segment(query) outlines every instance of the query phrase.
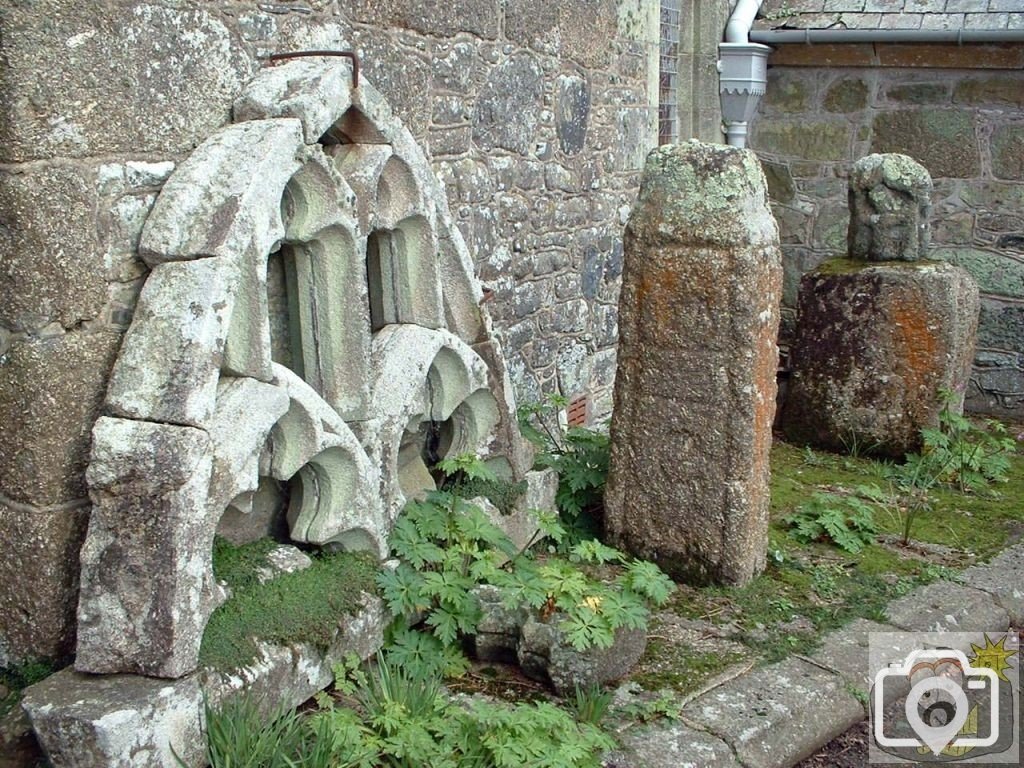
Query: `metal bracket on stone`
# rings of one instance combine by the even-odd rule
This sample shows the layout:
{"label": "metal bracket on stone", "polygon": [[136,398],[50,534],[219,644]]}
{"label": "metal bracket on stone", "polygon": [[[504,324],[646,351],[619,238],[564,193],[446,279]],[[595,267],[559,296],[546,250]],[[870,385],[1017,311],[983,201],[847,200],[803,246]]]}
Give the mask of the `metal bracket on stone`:
{"label": "metal bracket on stone", "polygon": [[309,51],[302,51],[281,53],[273,54],[268,57],[268,61],[273,65],[279,61],[305,57],[342,57],[349,58],[352,63],[352,88],[356,90],[359,86],[360,60],[358,54],[354,51],[311,50]]}

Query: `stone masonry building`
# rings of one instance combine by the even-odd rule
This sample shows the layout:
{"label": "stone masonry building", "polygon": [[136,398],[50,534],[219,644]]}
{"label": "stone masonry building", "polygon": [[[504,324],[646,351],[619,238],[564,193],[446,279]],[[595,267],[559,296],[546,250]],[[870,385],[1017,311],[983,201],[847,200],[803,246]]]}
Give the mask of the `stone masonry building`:
{"label": "stone masonry building", "polygon": [[232,119],[232,103],[274,53],[314,49],[352,49],[361,59],[363,77],[380,91],[427,156],[470,253],[520,402],[554,390],[570,398],[587,395],[591,421],[609,413],[614,366],[623,223],[636,194],[642,158],[659,141],[658,99],[665,103],[662,137],[721,139],[714,61],[729,6],[692,0],[570,0],[553,4],[528,0],[432,0],[253,2],[33,0],[6,4],[0,13],[0,521],[0,666],[39,657],[63,659],[73,649],[80,551],[91,509],[84,478],[93,426],[102,412],[110,374],[150,269],[137,253],[140,234],[162,186],[193,149]]}
{"label": "stone masonry building", "polygon": [[1024,44],[1024,3],[1013,0],[765,0],[750,39],[771,45],[767,88],[754,123],[750,145],[762,159],[782,237],[785,278],[782,345],[793,337],[799,276],[826,259],[845,253],[848,219],[846,175],[854,161],[870,153],[898,152],[910,155],[926,167],[934,180],[931,257],[965,267],[979,283],[982,295],[977,352],[966,404],[968,409],[1019,417],[1024,407]]}

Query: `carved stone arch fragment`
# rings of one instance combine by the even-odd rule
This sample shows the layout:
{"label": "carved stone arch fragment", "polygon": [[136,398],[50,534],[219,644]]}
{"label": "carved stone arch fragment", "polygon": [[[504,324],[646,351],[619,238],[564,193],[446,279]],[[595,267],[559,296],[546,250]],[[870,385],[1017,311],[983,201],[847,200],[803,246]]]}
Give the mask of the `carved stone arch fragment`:
{"label": "carved stone arch fragment", "polygon": [[262,505],[284,508],[291,539],[309,545],[335,544],[387,556],[387,537],[404,500],[434,486],[430,465],[446,455],[479,450],[510,469],[511,479],[521,479],[530,463],[515,431],[514,412],[500,348],[491,336],[468,251],[447,209],[443,190],[421,149],[370,83],[351,90],[345,64],[296,60],[261,72],[235,104],[236,121],[201,144],[168,180],[146,223],[139,252],[152,268],[111,378],[104,417],[97,421],[88,480],[95,507],[82,557],[78,670],[178,677],[195,669],[202,632],[216,599],[211,566],[212,539],[226,508],[236,529]]}

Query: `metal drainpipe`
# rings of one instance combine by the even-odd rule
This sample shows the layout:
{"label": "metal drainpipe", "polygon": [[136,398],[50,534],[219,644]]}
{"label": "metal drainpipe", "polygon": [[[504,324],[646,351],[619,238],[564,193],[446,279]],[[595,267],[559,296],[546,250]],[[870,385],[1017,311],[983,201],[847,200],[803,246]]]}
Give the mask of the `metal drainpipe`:
{"label": "metal drainpipe", "polygon": [[725,41],[719,44],[718,70],[720,74],[720,93],[723,118],[726,128],[727,144],[745,148],[748,125],[765,90],[767,77],[767,58],[772,48],[749,39],[750,29],[763,0],[739,0],[726,26]]}
{"label": "metal drainpipe", "polygon": [[886,43],[1001,43],[1024,42],[1024,30],[992,30],[970,29],[948,30],[857,30],[835,29],[781,30],[758,30],[749,32],[749,38],[758,42],[771,44]]}

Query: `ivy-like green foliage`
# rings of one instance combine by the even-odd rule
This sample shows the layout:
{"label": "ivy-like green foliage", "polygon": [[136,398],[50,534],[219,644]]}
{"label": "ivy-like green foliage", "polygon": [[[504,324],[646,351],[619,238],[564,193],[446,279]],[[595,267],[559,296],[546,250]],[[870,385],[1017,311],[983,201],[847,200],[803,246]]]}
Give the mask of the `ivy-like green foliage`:
{"label": "ivy-like green foliage", "polygon": [[853,554],[860,552],[866,544],[873,542],[878,532],[874,520],[874,510],[871,504],[853,495],[841,495],[833,493],[816,492],[809,501],[801,505],[791,514],[784,517],[784,521],[793,526],[793,534],[799,540],[805,542],[828,541]]}
{"label": "ivy-like green foliage", "polygon": [[[261,723],[257,709],[245,698],[218,711],[207,708],[208,754],[212,768],[266,767],[271,768],[412,768],[523,768],[597,768],[600,754],[615,743],[593,723],[577,719],[564,710],[546,702],[512,705],[474,699],[459,704],[443,695],[440,678],[379,658],[375,670],[355,672],[359,681],[349,686],[354,707],[340,707],[324,693],[317,697],[319,710],[306,718],[288,712],[275,717],[268,726]],[[343,681],[355,670],[347,667],[338,677]]]}
{"label": "ivy-like green foliage", "polygon": [[257,654],[256,639],[276,643],[307,642],[325,649],[336,634],[339,617],[353,613],[359,606],[361,593],[374,590],[374,578],[378,570],[375,558],[364,553],[313,553],[313,565],[304,570],[282,575],[265,584],[260,584],[255,576],[256,569],[265,563],[265,555],[278,544],[268,538],[237,547],[218,537],[215,541],[213,556],[214,575],[217,579],[226,581],[232,593],[231,598],[213,612],[207,625],[200,648],[200,664],[224,671],[244,665],[254,660]]}
{"label": "ivy-like green foliage", "polygon": [[609,437],[605,432],[581,427],[562,428],[558,418],[559,412],[568,405],[566,399],[558,395],[549,395],[543,403],[524,404],[517,413],[522,434],[539,449],[536,459],[537,467],[554,469],[559,477],[556,503],[566,529],[569,543],[595,536],[599,530],[603,513],[603,497],[609,465],[610,447]]}
{"label": "ivy-like green foliage", "polygon": [[[646,561],[629,560],[622,553],[595,540],[581,541],[570,548],[570,559],[551,558],[538,562],[526,552],[517,552],[505,533],[489,522],[481,509],[448,492],[431,492],[424,501],[410,501],[396,523],[390,543],[401,564],[378,575],[378,583],[389,609],[409,623],[421,617],[438,644],[399,633],[392,651],[408,663],[424,663],[428,656],[444,648],[453,648],[460,637],[474,632],[480,619],[480,608],[471,591],[480,583],[498,587],[504,602],[511,607],[526,606],[540,612],[559,612],[560,627],[574,647],[581,650],[592,647],[611,647],[617,628],[645,628],[649,604],[662,605],[675,585],[655,565]],[[579,565],[615,563],[621,565],[619,576],[607,582],[589,578]],[[563,533],[558,525],[548,528],[557,537]]]}

